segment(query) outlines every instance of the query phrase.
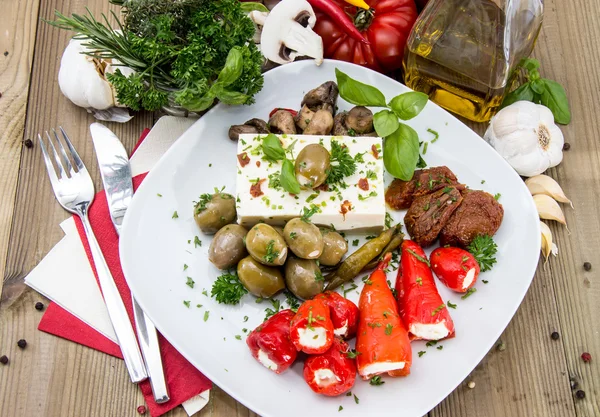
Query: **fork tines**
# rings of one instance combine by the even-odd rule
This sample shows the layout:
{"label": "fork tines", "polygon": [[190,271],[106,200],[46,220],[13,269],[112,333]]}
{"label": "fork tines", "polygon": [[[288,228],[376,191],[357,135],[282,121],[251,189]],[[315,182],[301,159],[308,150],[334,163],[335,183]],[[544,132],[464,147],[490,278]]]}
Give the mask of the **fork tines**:
{"label": "fork tines", "polygon": [[[59,181],[65,177],[71,177],[77,173],[86,170],[79,155],[73,146],[67,134],[61,126],[59,129],[68,148],[72,159],[77,169],[75,170],[59,137],[55,129],[51,129],[54,139],[51,136],[47,130],[45,134],[52,150],[54,165],[53,164],[41,134],[38,134],[38,138],[45,162],[52,184]],[[55,143],[56,142],[60,151],[60,156],[57,151]]]}

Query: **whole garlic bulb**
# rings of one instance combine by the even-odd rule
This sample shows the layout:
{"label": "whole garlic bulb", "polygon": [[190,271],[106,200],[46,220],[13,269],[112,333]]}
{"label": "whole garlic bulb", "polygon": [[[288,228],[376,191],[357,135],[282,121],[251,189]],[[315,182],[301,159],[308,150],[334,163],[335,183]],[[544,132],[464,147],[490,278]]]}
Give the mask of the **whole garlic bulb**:
{"label": "whole garlic bulb", "polygon": [[545,106],[526,101],[518,101],[502,109],[493,117],[483,138],[521,175],[527,177],[538,175],[546,170],[559,164],[562,160],[562,150],[564,143],[564,138],[560,129],[556,126],[552,112]]}
{"label": "whole garlic bulb", "polygon": [[62,56],[58,77],[59,86],[63,94],[77,106],[85,108],[97,118],[103,120],[124,122],[132,119],[126,109],[115,109],[121,107],[116,98],[116,92],[113,86],[108,81],[105,74],[115,72],[117,67],[126,77],[133,73],[132,69],[122,66],[117,66],[118,62],[114,62],[110,59],[102,60],[81,53],[89,51],[83,44],[87,41],[78,39],[71,39]]}

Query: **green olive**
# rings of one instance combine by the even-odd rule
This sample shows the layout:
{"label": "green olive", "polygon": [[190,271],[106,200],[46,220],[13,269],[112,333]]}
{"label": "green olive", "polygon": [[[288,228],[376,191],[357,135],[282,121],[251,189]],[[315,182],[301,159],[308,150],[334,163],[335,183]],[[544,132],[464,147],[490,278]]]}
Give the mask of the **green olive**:
{"label": "green olive", "polygon": [[246,247],[251,256],[257,261],[265,265],[272,266],[279,266],[284,264],[286,259],[288,250],[284,238],[271,226],[264,223],[260,223],[251,228],[246,237]]}
{"label": "green olive", "polygon": [[324,247],[323,238],[319,230],[314,224],[304,221],[299,218],[294,218],[288,222],[284,228],[284,238],[290,249],[297,257],[305,259],[317,259],[321,256]]}
{"label": "green olive", "polygon": [[310,144],[302,149],[296,158],[295,167],[295,174],[301,186],[307,188],[314,188],[320,186],[325,182],[330,166],[330,155],[326,148],[319,144]]}
{"label": "green olive", "polygon": [[231,224],[223,227],[216,233],[210,245],[208,256],[210,261],[219,269],[228,269],[236,266],[238,262],[248,254],[244,241],[248,231],[242,226],[235,224]]}
{"label": "green olive", "polygon": [[263,265],[250,256],[247,256],[238,263],[237,270],[238,277],[246,289],[252,294],[258,297],[269,298],[285,288],[283,277],[279,269]]}
{"label": "green olive", "polygon": [[300,259],[290,255],[287,260],[285,266],[285,279],[287,287],[293,294],[302,299],[309,299],[322,292],[324,288],[324,279],[316,260],[312,260]]}
{"label": "green olive", "polygon": [[235,198],[231,195],[226,193],[216,193],[212,195],[204,194],[200,197],[200,201],[195,204],[194,211],[194,218],[201,231],[208,234],[213,234],[226,225],[234,222],[236,218]]}
{"label": "green olive", "polygon": [[284,236],[283,233],[283,228],[280,226],[272,226],[274,230],[278,232],[282,237]]}
{"label": "green olive", "polygon": [[331,266],[337,265],[348,250],[348,243],[340,234],[335,231],[328,229],[321,229],[322,234],[323,236],[324,248],[319,260],[322,265]]}

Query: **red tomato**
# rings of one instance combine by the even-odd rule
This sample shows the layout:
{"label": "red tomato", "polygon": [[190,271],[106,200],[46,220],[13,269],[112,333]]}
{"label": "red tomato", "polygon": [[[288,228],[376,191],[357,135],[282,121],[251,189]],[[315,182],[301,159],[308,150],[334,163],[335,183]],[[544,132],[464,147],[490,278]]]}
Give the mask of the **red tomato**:
{"label": "red tomato", "polygon": [[464,293],[474,286],[480,271],[480,267],[472,254],[462,249],[454,247],[441,247],[434,250],[430,257],[431,268],[438,278],[450,289],[460,293]]}
{"label": "red tomato", "polygon": [[325,57],[351,62],[368,67],[374,70],[385,73],[391,72],[401,67],[405,46],[412,27],[417,17],[417,12],[414,0],[365,0],[372,7],[369,12],[350,5],[343,0],[331,0],[343,9],[370,44],[366,45],[351,38],[328,16],[315,9],[317,20],[314,29],[323,39]]}

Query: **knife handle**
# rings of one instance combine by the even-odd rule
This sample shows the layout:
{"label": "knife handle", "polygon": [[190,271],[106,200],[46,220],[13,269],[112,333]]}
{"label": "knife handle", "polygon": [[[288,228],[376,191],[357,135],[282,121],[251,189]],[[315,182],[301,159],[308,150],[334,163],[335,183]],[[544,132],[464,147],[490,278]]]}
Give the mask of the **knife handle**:
{"label": "knife handle", "polygon": [[137,342],[136,337],[124,304],[117,287],[96,239],[90,224],[87,212],[80,216],[90,248],[103,296],[111,322],[115,332],[125,363],[130,375],[132,382],[137,383],[142,381],[147,378],[147,374],[144,364]]}
{"label": "knife handle", "polygon": [[155,402],[159,404],[169,401],[168,389],[164,372],[158,338],[157,330],[152,322],[139,305],[132,294],[132,298],[137,332],[140,343],[142,354],[146,365],[146,369],[148,373]]}

